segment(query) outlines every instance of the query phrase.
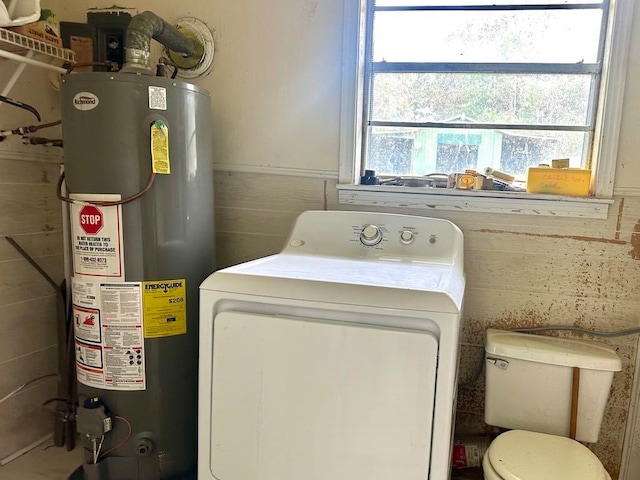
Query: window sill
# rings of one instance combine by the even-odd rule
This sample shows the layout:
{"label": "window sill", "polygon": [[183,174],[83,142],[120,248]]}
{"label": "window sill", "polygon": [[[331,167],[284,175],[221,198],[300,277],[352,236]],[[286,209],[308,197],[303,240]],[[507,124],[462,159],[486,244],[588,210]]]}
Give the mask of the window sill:
{"label": "window sill", "polygon": [[607,219],[609,206],[613,203],[612,199],[561,196],[512,192],[486,191],[471,191],[436,189],[425,189],[420,187],[374,186],[347,184],[337,184],[339,204],[383,207],[390,208],[412,208],[430,210],[531,215],[540,216],[574,217],[598,219]]}

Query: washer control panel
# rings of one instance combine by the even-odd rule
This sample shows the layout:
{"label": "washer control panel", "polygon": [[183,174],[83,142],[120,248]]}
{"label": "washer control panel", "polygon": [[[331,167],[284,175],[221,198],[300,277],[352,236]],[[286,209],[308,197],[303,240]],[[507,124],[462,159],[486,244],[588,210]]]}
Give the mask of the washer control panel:
{"label": "washer control panel", "polygon": [[[359,230],[359,237],[360,241],[364,246],[371,247],[378,245],[384,240],[391,240],[395,235],[397,238],[402,245],[410,245],[415,241],[417,233],[413,227],[404,228],[396,232],[390,232],[386,225],[367,224],[356,229]],[[432,234],[430,238],[430,243],[435,243],[437,236]]]}
{"label": "washer control panel", "polygon": [[311,211],[301,214],[297,219],[285,249],[299,253],[319,254],[352,257],[371,257],[442,261],[455,258],[461,254],[463,238],[459,229],[453,224],[446,220],[432,218],[371,212],[346,212]]}
{"label": "washer control panel", "polygon": [[[416,227],[403,225],[400,229],[384,224],[367,224],[360,226],[353,226],[354,233],[357,233],[360,241],[365,247],[372,247],[380,245],[384,241],[385,243],[392,242],[397,239],[399,244],[407,246],[413,244],[416,239],[420,234]],[[437,240],[437,234],[429,234],[429,243],[434,244]]]}

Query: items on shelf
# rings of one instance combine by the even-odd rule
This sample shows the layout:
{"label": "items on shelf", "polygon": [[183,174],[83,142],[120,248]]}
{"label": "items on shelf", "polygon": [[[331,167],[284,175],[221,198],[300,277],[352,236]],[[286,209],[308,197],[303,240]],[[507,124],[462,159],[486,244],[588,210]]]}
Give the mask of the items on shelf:
{"label": "items on shelf", "polygon": [[57,17],[49,10],[42,10],[39,19],[36,21],[22,25],[9,27],[9,30],[34,39],[60,47],[62,46],[62,41],[60,33],[60,26]]}

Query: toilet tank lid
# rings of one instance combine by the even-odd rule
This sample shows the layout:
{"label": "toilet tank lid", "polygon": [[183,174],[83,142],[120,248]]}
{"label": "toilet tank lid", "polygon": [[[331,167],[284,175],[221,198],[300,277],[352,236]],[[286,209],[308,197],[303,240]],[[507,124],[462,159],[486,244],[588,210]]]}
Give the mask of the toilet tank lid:
{"label": "toilet tank lid", "polygon": [[620,371],[622,367],[620,359],[614,350],[606,345],[590,341],[552,337],[494,329],[488,329],[485,349],[487,353],[507,357],[541,363],[582,368],[586,369],[608,371]]}

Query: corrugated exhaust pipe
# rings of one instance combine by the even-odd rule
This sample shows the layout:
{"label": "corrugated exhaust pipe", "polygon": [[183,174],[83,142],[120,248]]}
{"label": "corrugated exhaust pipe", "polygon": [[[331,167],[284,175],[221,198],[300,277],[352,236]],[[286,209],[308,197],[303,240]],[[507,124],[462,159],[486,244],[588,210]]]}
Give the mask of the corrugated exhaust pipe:
{"label": "corrugated exhaust pipe", "polygon": [[202,46],[181,32],[156,14],[150,11],[146,11],[132,17],[125,35],[125,63],[121,72],[133,73],[154,74],[155,70],[151,67],[150,58],[150,44],[152,38],[173,51],[181,53],[186,57],[202,56]]}

